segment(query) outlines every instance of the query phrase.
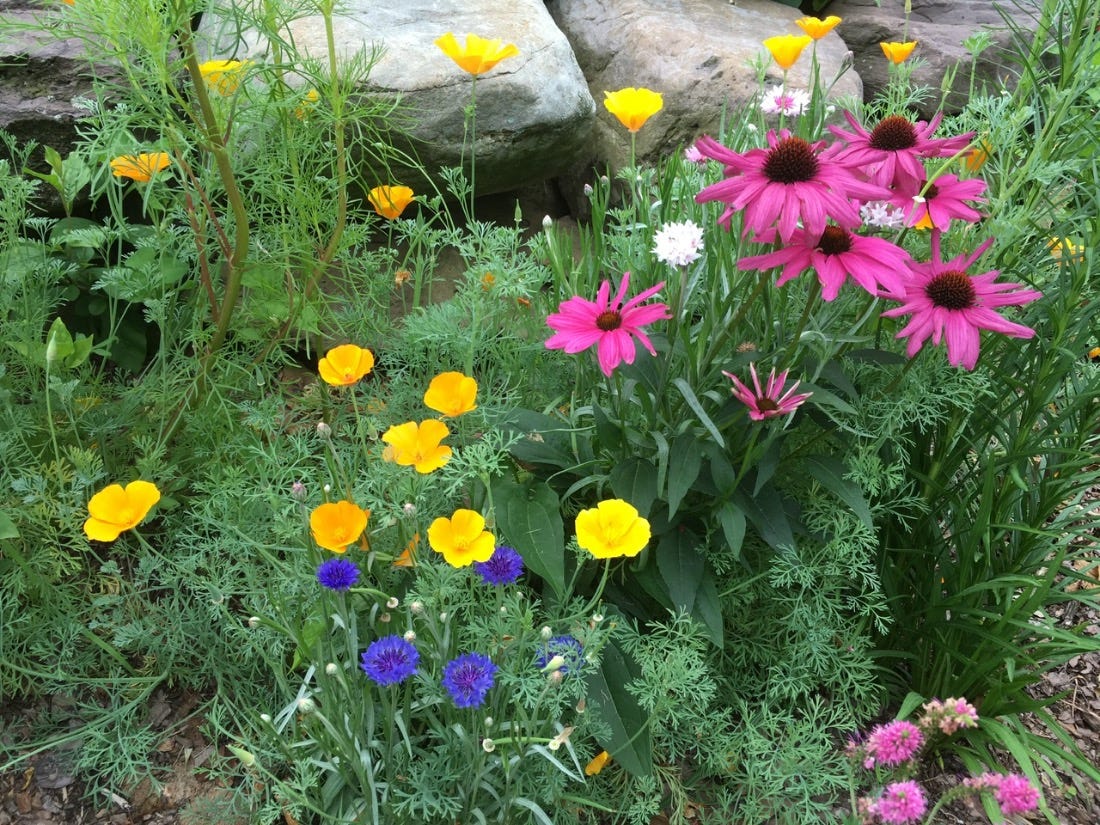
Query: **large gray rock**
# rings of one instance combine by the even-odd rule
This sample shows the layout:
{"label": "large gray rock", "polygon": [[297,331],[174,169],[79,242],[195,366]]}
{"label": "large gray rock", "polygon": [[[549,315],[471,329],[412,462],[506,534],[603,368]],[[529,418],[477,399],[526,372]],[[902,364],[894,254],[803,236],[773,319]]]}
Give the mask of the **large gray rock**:
{"label": "large gray rock", "polygon": [[868,97],[880,91],[887,84],[889,65],[879,44],[884,41],[916,40],[918,45],[910,60],[919,58],[922,63],[913,74],[913,82],[936,90],[936,94],[921,106],[922,114],[929,117],[939,106],[944,78],[957,64],[961,64],[945,101],[946,111],[958,111],[965,104],[969,90],[971,57],[962,42],[977,32],[988,31],[993,43],[979,58],[976,68],[976,90],[998,90],[1003,83],[1010,87],[1014,85],[1016,67],[1006,61],[1006,54],[1018,53],[1018,49],[1008,49],[1012,35],[999,8],[1003,8],[1026,38],[1035,33],[1041,0],[1011,0],[1003,5],[985,0],[912,0],[912,10],[907,31],[905,27],[905,0],[835,0],[827,11],[843,20],[837,30],[853,51],[856,67],[865,84]]}
{"label": "large gray rock", "polygon": [[[516,189],[529,182],[550,177],[573,165],[587,148],[596,108],[569,44],[539,0],[405,0],[397,4],[375,0],[347,0],[334,21],[336,43],[349,52],[378,45],[384,50],[361,92],[370,94],[399,95],[413,119],[412,136],[417,157],[430,170],[460,164],[464,135],[464,110],[470,99],[471,78],[433,43],[449,30],[463,43],[468,32],[516,44],[520,54],[506,59],[477,80],[476,139],[476,181],[479,194]],[[215,14],[205,18],[199,32],[219,58],[264,60],[264,46],[249,31],[238,34],[232,21],[219,23]],[[325,33],[320,15],[307,15],[290,21],[289,34],[300,50],[313,57],[325,56]]]}
{"label": "large gray rock", "polygon": [[[663,93],[664,108],[637,133],[638,158],[648,160],[679,145],[687,144],[703,133],[716,133],[724,112],[748,103],[759,90],[759,81],[751,63],[762,53],[767,60],[766,84],[777,87],[783,75],[761,43],[773,35],[802,33],[794,22],[801,14],[787,5],[767,0],[661,0],[546,0],[549,10],[569,41],[599,105],[593,157],[620,167],[629,157],[630,135],[603,106],[604,92],[627,87],[645,87]],[[824,80],[837,75],[849,52],[842,39],[831,33],[816,44]],[[788,85],[805,89],[809,84],[810,48],[789,72]],[[847,71],[833,89],[833,97],[862,96],[860,77]]]}

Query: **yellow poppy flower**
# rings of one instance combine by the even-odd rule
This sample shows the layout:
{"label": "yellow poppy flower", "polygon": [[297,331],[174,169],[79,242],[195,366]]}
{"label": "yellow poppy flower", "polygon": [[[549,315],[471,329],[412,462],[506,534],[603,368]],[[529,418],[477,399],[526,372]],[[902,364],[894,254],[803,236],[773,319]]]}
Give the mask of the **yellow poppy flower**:
{"label": "yellow poppy flower", "polygon": [[622,125],[631,132],[636,132],[655,114],[663,108],[663,98],[661,94],[646,88],[629,87],[614,92],[605,91],[605,108],[618,119]]}
{"label": "yellow poppy flower", "polygon": [[164,152],[144,153],[136,155],[125,155],[113,158],[109,163],[113,175],[117,177],[124,177],[139,182],[149,182],[156,173],[161,171],[170,164],[170,156]]}
{"label": "yellow poppy flower", "polygon": [[479,512],[466,509],[457,509],[450,518],[441,517],[434,520],[428,529],[429,544],[434,551],[442,554],[446,562],[456,568],[468,566],[474,562],[484,562],[489,560],[495,550],[496,540],[492,533],[484,530],[485,521]]}
{"label": "yellow poppy flower", "polygon": [[584,770],[586,776],[591,776],[599,774],[611,759],[610,755],[605,749],[595,756],[586,766]]}
{"label": "yellow poppy flower", "polygon": [[392,562],[392,566],[397,567],[415,567],[414,552],[419,544],[420,538],[418,531],[407,544],[400,555]]}
{"label": "yellow poppy flower", "polygon": [[345,499],[337,502],[330,502],[319,505],[310,513],[310,525],[313,538],[317,545],[337,553],[344,553],[351,544],[357,542],[366,528],[370,513]]}
{"label": "yellow poppy flower", "polygon": [[813,38],[807,35],[787,35],[773,36],[763,41],[763,45],[768,49],[776,63],[784,70],[789,70],[798,60],[805,46],[812,42]]}
{"label": "yellow poppy flower", "polygon": [[1072,260],[1080,259],[1081,255],[1081,247],[1068,238],[1060,238],[1054,237],[1049,240],[1048,244],[1048,248],[1052,257],[1059,260],[1065,257]]}
{"label": "yellow poppy flower", "polygon": [[600,502],[596,507],[584,510],[577,514],[575,526],[578,545],[597,558],[611,558],[623,556],[636,556],[649,542],[651,534],[649,522],[640,516],[636,508],[619,498]]}
{"label": "yellow poppy flower", "polygon": [[440,413],[445,417],[457,417],[477,408],[476,397],[478,387],[476,380],[459,372],[444,372],[433,378],[423,398],[424,405]]}
{"label": "yellow poppy flower", "polygon": [[414,422],[391,426],[382,436],[382,440],[392,448],[392,460],[403,466],[413,466],[420,474],[427,474],[443,466],[449,459],[452,453],[451,447],[439,443],[450,434],[446,424],[436,419],[429,419],[418,424]]}
{"label": "yellow poppy flower", "polygon": [[520,50],[513,44],[504,44],[500,39],[488,40],[473,34],[468,34],[465,45],[460,45],[453,33],[448,32],[435,40],[435,44],[463,70],[475,76],[489,71],[501,61],[509,57],[518,55]]}
{"label": "yellow poppy flower", "polygon": [[306,92],[301,101],[295,109],[294,114],[299,120],[303,120],[307,118],[312,108],[317,102],[320,96],[318,90],[311,88]]}
{"label": "yellow poppy flower", "polygon": [[85,534],[89,539],[107,542],[114,541],[123,532],[134,528],[145,518],[149,511],[162,497],[158,489],[152,482],[138,480],[128,483],[125,488],[118,484],[112,484],[92,496],[88,503],[89,518],[85,522],[83,527]]}
{"label": "yellow poppy flower", "polygon": [[903,62],[910,56],[917,44],[916,40],[908,42],[881,42],[880,45],[885,56],[894,64],[899,64]]}
{"label": "yellow poppy flower", "polygon": [[818,40],[824,37],[838,25],[842,21],[840,17],[833,15],[829,15],[823,20],[816,17],[808,16],[799,19],[794,22],[809,36],[814,40]]}
{"label": "yellow poppy flower", "polygon": [[199,72],[208,86],[222,95],[229,95],[234,93],[238,88],[242,77],[249,61],[225,60],[210,60],[199,65]]}
{"label": "yellow poppy flower", "polygon": [[371,350],[352,344],[344,344],[331,349],[318,361],[318,373],[325,382],[333,386],[348,386],[358,382],[374,368],[375,360]]}
{"label": "yellow poppy flower", "polygon": [[393,220],[400,216],[407,206],[415,199],[413,191],[410,187],[399,185],[392,186],[384,185],[372,188],[368,194],[368,200],[379,215],[389,220]]}

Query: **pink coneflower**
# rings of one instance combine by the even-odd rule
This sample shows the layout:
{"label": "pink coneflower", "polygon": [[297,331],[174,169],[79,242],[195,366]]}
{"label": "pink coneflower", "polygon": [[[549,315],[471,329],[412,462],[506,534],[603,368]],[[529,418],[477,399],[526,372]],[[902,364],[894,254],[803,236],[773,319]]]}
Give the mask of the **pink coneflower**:
{"label": "pink coneflower", "polygon": [[1024,285],[1016,283],[993,283],[1000,272],[993,270],[972,277],[966,271],[994,242],[990,238],[969,256],[961,255],[947,262],[933,260],[927,263],[914,263],[911,268],[912,276],[906,287],[906,295],[902,306],[883,312],[888,317],[911,315],[909,322],[895,337],[909,337],[907,353],[910,358],[921,349],[925,341],[931,337],[933,345],[939,345],[942,338],[946,337],[949,363],[971,370],[975,367],[979,353],[980,330],[985,329],[1020,338],[1032,338],[1035,333],[1033,329],[1006,320],[993,310],[999,307],[1025,304],[1043,296],[1040,292],[1028,289],[1013,292]]}
{"label": "pink coneflower", "polygon": [[709,159],[693,144],[688,146],[684,150],[684,159],[690,162],[701,166],[705,166]]}
{"label": "pink coneflower", "polygon": [[890,784],[886,786],[881,797],[872,804],[871,812],[889,825],[904,825],[918,820],[925,814],[926,804],[922,788],[915,781],[905,781]]}
{"label": "pink coneflower", "polygon": [[957,137],[935,138],[930,137],[943,118],[939,111],[930,121],[914,123],[901,115],[893,115],[884,119],[869,131],[859,124],[850,112],[843,113],[854,131],[849,131],[837,126],[829,126],[830,131],[848,144],[831,156],[834,161],[845,166],[861,169],[871,182],[909,192],[915,191],[925,178],[925,171],[920,158],[947,157],[966,148],[975,133],[971,132]]}
{"label": "pink coneflower", "polygon": [[796,381],[784,392],[788,371],[784,371],[778,374],[772,369],[765,388],[762,388],[753,363],[749,365],[753,386],[752,390],[729,372],[722,371],[733,383],[732,393],[749,408],[750,419],[757,421],[789,414],[796,410],[812,393],[794,394],[800,382]]}
{"label": "pink coneflower", "polygon": [[865,748],[868,758],[874,764],[881,764],[889,766],[896,766],[911,759],[923,744],[925,738],[919,728],[906,720],[897,720],[887,724],[876,726],[870,733]]}
{"label": "pink coneflower", "polygon": [[738,264],[739,269],[765,270],[782,266],[783,270],[776,284],[781,286],[808,269],[813,269],[821,284],[823,301],[835,300],[848,275],[872,295],[895,296],[899,301],[905,294],[905,276],[912,259],[905,250],[882,238],[856,235],[844,228],[830,225],[818,236],[797,228],[787,245],[770,253],[741,259]]}
{"label": "pink coneflower", "polygon": [[632,338],[637,338],[652,355],[656,354],[654,347],[639,327],[670,316],[667,305],[660,303],[643,306],[639,305],[664,287],[663,281],[622,304],[629,286],[630,272],[625,272],[618,291],[613,301],[609,302],[611,283],[606,280],[601,283],[595,302],[576,296],[561,303],[558,312],[547,316],[547,324],[556,332],[544,344],[549,349],[561,349],[570,354],[581,352],[596,343],[600,368],[607,377],[622,362],[633,363],[635,356],[635,346]]}
{"label": "pink coneflower", "polygon": [[968,222],[975,222],[981,219],[981,214],[964,202],[969,201],[985,202],[982,195],[986,187],[985,182],[977,178],[961,180],[956,175],[941,175],[929,184],[921,196],[920,190],[926,188],[923,182],[912,192],[897,192],[891,201],[905,211],[907,226],[921,226],[946,232],[953,217]]}
{"label": "pink coneflower", "polygon": [[769,146],[737,153],[708,137],[702,137],[695,144],[702,154],[726,164],[725,179],[704,188],[695,198],[699,203],[717,200],[728,205],[718,222],[727,228],[735,211],[744,210],[743,235],[760,234],[776,225],[781,238],[788,242],[800,221],[808,233],[822,235],[829,217],[840,226],[855,227],[860,220],[857,206],[849,199],[874,200],[889,196],[882,187],[857,180],[849,170],[832,162],[820,153],[824,142],[810,143],[785,131],[769,131],[767,138]]}

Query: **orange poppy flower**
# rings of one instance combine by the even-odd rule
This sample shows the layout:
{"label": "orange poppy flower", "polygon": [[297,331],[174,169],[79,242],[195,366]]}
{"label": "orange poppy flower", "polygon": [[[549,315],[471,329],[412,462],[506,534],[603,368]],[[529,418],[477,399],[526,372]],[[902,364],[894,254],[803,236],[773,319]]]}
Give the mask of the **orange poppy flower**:
{"label": "orange poppy flower", "polygon": [[595,756],[586,766],[584,771],[586,776],[591,776],[599,774],[610,760],[610,755],[605,749]]}
{"label": "orange poppy flower", "polygon": [[344,553],[350,545],[358,540],[366,528],[370,513],[345,499],[337,502],[327,502],[316,507],[310,514],[310,525],[313,539],[319,546],[337,553]]}
{"label": "orange poppy flower", "polygon": [[415,198],[413,190],[409,187],[401,185],[382,185],[371,189],[368,195],[368,200],[377,213],[388,220],[393,220],[399,217],[405,209]]}
{"label": "orange poppy flower", "polygon": [[467,34],[465,45],[460,45],[453,33],[448,32],[435,40],[435,44],[463,70],[475,76],[482,74],[492,69],[502,60],[519,54],[518,48],[513,44],[504,44],[501,39],[489,40],[474,34]]}
{"label": "orange poppy flower", "polygon": [[910,56],[917,44],[916,40],[907,42],[881,42],[880,45],[885,56],[895,65],[903,62]]}
{"label": "orange poppy flower", "polygon": [[476,397],[478,388],[476,380],[459,372],[444,372],[433,378],[423,399],[425,405],[447,417],[457,417],[477,408]]}
{"label": "orange poppy flower", "polygon": [[446,424],[436,419],[428,419],[419,424],[412,422],[391,426],[383,435],[381,440],[390,446],[383,453],[384,459],[393,461],[402,466],[413,466],[420,474],[427,474],[443,466],[450,458],[453,450],[440,442],[450,434]]}
{"label": "orange poppy flower", "polygon": [[794,21],[808,36],[815,40],[818,40],[824,37],[836,27],[842,21],[840,17],[833,15],[829,15],[824,20],[811,16],[807,16]]}
{"label": "orange poppy flower", "polygon": [[145,518],[149,511],[162,497],[158,489],[152,482],[137,480],[129,483],[125,488],[118,484],[113,484],[96,493],[88,502],[89,517],[84,524],[84,532],[89,539],[107,542],[116,540],[120,533],[134,528]]}
{"label": "orange poppy flower", "polygon": [[344,344],[329,350],[318,364],[318,373],[325,382],[333,386],[349,386],[358,382],[373,369],[375,361],[372,351],[353,344]]}
{"label": "orange poppy flower", "polygon": [[155,174],[161,171],[170,164],[170,156],[166,152],[144,153],[134,155],[125,155],[114,158],[108,163],[114,176],[128,178],[137,182],[149,182]]}

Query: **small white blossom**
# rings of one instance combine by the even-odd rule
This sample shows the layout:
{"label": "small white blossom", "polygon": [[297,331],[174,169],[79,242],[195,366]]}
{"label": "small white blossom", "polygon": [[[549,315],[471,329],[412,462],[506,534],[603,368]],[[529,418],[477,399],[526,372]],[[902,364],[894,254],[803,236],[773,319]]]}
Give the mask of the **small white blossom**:
{"label": "small white blossom", "polygon": [[482,742],[482,746],[483,750],[487,753],[492,753],[495,749],[495,744],[493,740],[489,738],[485,738]]}
{"label": "small white blossom", "polygon": [[900,208],[895,208],[887,201],[872,201],[860,206],[860,213],[863,223],[870,226],[892,229],[897,229],[903,227],[905,220],[905,212]]}
{"label": "small white blossom", "polygon": [[385,604],[388,609],[396,609],[399,605],[399,599],[396,597],[390,597]]}
{"label": "small white blossom", "polygon": [[787,90],[782,87],[773,87],[766,90],[760,105],[761,111],[766,114],[780,114],[788,116],[795,116],[802,115],[808,108],[810,104],[810,96],[806,91],[797,89]]}
{"label": "small white blossom", "polygon": [[665,224],[654,236],[654,255],[661,261],[672,266],[686,266],[699,258],[703,244],[703,229],[690,220]]}
{"label": "small white blossom", "polygon": [[336,676],[339,672],[339,667],[334,663],[328,663],[325,668],[326,674],[331,677]]}
{"label": "small white blossom", "polygon": [[403,638],[406,642],[411,643],[415,641],[417,637],[415,631],[409,630],[403,634]]}

